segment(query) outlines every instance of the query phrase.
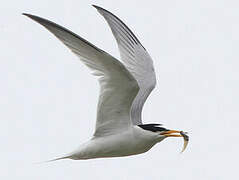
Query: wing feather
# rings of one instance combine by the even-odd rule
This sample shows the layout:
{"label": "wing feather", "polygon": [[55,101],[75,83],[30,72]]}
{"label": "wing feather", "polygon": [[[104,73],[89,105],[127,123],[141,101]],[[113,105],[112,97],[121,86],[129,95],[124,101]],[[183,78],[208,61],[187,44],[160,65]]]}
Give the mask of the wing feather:
{"label": "wing feather", "polygon": [[139,90],[138,84],[135,79],[122,63],[110,55],[74,33],[63,27],[57,24],[50,21],[37,16],[28,14],[23,14],[25,15],[42,25],[52,33],[70,49],[74,53],[80,58],[82,62],[92,70],[94,75],[100,76],[99,80],[100,86],[100,92],[98,104],[97,117],[96,128],[94,136],[104,136],[120,132],[123,128],[127,128],[133,124],[130,120],[130,111],[133,101],[137,94]]}
{"label": "wing feather", "polygon": [[133,124],[137,125],[142,123],[141,115],[143,106],[147,98],[156,85],[156,78],[152,59],[148,53],[133,33],[120,19],[110,12],[100,7],[93,5],[98,11],[105,19],[109,25],[116,40],[120,51],[120,55],[123,62],[134,77],[137,81],[139,85],[140,89],[132,105],[131,110],[131,117]]}

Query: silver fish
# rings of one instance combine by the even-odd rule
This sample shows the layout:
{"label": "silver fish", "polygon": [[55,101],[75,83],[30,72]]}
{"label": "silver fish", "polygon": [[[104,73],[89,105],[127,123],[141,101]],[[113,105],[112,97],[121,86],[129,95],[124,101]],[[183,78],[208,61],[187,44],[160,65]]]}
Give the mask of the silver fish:
{"label": "silver fish", "polygon": [[188,137],[187,132],[180,131],[180,133],[184,139],[184,143],[183,148],[181,152],[181,153],[184,152],[188,144],[189,140],[189,135]]}

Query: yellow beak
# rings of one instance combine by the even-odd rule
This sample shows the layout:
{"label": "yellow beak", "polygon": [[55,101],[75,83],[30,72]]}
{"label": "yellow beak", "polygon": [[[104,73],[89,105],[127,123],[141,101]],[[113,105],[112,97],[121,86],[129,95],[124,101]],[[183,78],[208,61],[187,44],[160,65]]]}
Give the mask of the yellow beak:
{"label": "yellow beak", "polygon": [[[160,134],[168,137],[183,137],[180,133],[182,131],[172,130],[168,130],[170,131],[167,131]],[[178,133],[180,134],[174,134],[174,133]]]}

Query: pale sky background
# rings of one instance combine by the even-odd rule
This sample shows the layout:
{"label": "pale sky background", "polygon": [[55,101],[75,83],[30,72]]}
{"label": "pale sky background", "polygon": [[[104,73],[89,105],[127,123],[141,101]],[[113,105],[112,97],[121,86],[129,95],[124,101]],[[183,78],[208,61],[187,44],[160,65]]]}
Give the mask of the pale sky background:
{"label": "pale sky background", "polygon": [[[6,1],[2,0],[0,10],[0,115],[1,119],[0,124],[0,178],[6,180],[22,179],[27,180],[78,180],[82,179],[117,180],[217,180],[238,179],[238,159],[239,145],[238,140],[239,112],[239,2],[235,0],[202,0],[198,1],[184,0],[154,1],[122,0],[118,1],[106,0],[93,1],[81,0],[43,0],[39,1],[27,0],[16,1],[10,0]],[[190,132],[190,142],[188,148],[183,154],[179,153],[183,144],[182,139],[167,139],[154,147],[148,152],[140,155],[122,158],[98,159],[83,161],[64,160],[46,164],[33,164],[37,162],[47,160],[72,151],[91,137],[94,131],[96,109],[99,87],[95,78],[90,74],[88,69],[58,40],[44,28],[21,14],[23,12],[35,14],[51,20],[68,28],[114,56],[119,57],[116,43],[106,22],[90,4],[99,5],[111,11],[119,17],[130,27],[153,58],[158,80],[157,88],[153,91],[144,108],[143,117],[145,123],[155,122],[164,124],[167,128],[183,130]]]}

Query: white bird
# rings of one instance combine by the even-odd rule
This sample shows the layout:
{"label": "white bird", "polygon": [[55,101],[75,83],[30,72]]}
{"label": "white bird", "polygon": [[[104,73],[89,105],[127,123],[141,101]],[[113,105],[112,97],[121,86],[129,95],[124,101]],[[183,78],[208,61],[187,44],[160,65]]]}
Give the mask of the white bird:
{"label": "white bird", "polygon": [[149,54],[129,28],[117,17],[110,12],[100,7],[93,5],[105,19],[109,25],[117,42],[119,49],[122,63],[112,56],[74,33],[59,25],[50,21],[34,15],[22,13],[42,25],[52,33],[70,49],[74,53],[79,57],[82,62],[92,70],[95,76],[99,76],[100,90],[98,105],[96,127],[93,137],[87,142],[83,144],[76,150],[62,157],[53,160],[65,159],[67,158],[77,160],[112,157],[119,157],[133,155],[143,153],[149,150],[156,144],[168,137],[184,137],[184,151],[188,141],[188,137],[183,131],[171,130],[165,128],[160,124],[142,124],[141,114],[143,106],[147,98],[156,85],[156,78],[152,60]]}

